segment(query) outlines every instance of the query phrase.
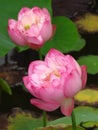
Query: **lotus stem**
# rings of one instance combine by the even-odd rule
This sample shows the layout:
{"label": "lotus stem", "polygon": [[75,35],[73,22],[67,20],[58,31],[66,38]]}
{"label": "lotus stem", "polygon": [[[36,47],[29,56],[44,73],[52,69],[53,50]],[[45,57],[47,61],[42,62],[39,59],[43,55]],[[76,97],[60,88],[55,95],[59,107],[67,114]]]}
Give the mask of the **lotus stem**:
{"label": "lotus stem", "polygon": [[71,115],[72,125],[73,130],[77,130],[76,125],[76,121],[74,111],[73,111]]}
{"label": "lotus stem", "polygon": [[43,111],[43,127],[46,127],[47,125],[47,116],[46,111]]}

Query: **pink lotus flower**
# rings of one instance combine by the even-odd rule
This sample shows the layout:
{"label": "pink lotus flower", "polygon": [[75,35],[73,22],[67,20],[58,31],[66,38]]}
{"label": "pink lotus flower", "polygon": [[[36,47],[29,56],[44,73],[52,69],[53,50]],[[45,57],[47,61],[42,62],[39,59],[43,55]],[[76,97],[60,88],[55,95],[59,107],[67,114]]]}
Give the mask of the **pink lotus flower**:
{"label": "pink lotus flower", "polygon": [[49,40],[52,36],[55,30],[55,25],[54,27],[51,23],[51,18],[49,13],[47,9],[45,8],[41,9],[37,7],[32,8],[32,9],[25,7],[21,9],[18,15],[18,21],[17,21],[13,19],[9,19],[8,24],[8,31],[9,35],[14,42],[18,45],[22,46],[26,46],[26,45],[34,49],[38,49],[42,47],[45,42]]}
{"label": "pink lotus flower", "polygon": [[25,85],[28,90],[35,98],[31,99],[31,103],[39,108],[47,111],[51,111],[55,110],[60,107],[61,108],[61,112],[65,115],[70,116],[72,111],[74,107],[74,97],[81,89],[85,87],[86,81],[87,79],[86,66],[79,66],[79,64],[75,61],[73,57],[69,55],[64,55],[60,52],[58,50],[52,49],[51,49],[46,56],[44,61],[39,60],[31,62],[31,63],[28,70],[28,76],[24,76],[23,79],[23,81]]}

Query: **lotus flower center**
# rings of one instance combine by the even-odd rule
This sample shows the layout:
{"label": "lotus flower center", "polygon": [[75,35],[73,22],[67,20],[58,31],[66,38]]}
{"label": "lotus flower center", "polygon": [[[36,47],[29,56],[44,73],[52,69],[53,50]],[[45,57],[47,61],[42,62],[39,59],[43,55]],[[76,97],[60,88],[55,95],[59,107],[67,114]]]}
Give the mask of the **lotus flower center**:
{"label": "lotus flower center", "polygon": [[57,77],[60,77],[60,75],[58,71],[54,71],[54,75]]}
{"label": "lotus flower center", "polygon": [[41,23],[41,21],[43,18],[36,16],[32,16],[32,14],[30,13],[25,15],[21,18],[21,22],[25,30],[29,30],[32,25],[37,25]]}
{"label": "lotus flower center", "polygon": [[27,30],[31,27],[28,25],[27,24],[24,28],[26,29],[24,30]]}
{"label": "lotus flower center", "polygon": [[49,81],[51,76],[51,74],[53,74],[58,78],[60,78],[60,75],[58,71],[53,71],[53,72],[47,75],[44,80],[47,81]]}

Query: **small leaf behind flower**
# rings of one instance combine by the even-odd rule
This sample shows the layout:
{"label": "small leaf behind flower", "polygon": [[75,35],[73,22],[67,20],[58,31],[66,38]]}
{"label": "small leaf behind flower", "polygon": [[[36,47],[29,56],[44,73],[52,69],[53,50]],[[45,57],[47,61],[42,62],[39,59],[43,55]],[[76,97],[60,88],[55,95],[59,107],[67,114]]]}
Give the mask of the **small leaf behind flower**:
{"label": "small leaf behind flower", "polygon": [[81,57],[77,60],[80,65],[84,65],[83,64],[87,66],[87,72],[90,74],[97,74],[98,72],[98,56],[96,55],[90,55],[86,56],[83,56]]}

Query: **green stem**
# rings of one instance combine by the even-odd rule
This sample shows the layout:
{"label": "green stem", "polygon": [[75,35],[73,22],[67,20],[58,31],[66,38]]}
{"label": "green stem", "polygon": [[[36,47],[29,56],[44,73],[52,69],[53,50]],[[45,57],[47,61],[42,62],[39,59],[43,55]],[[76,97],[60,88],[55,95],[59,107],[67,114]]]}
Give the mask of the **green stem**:
{"label": "green stem", "polygon": [[77,130],[76,125],[76,121],[74,111],[73,111],[71,115],[72,124],[73,130]]}
{"label": "green stem", "polygon": [[43,127],[47,126],[47,116],[46,111],[43,111]]}

